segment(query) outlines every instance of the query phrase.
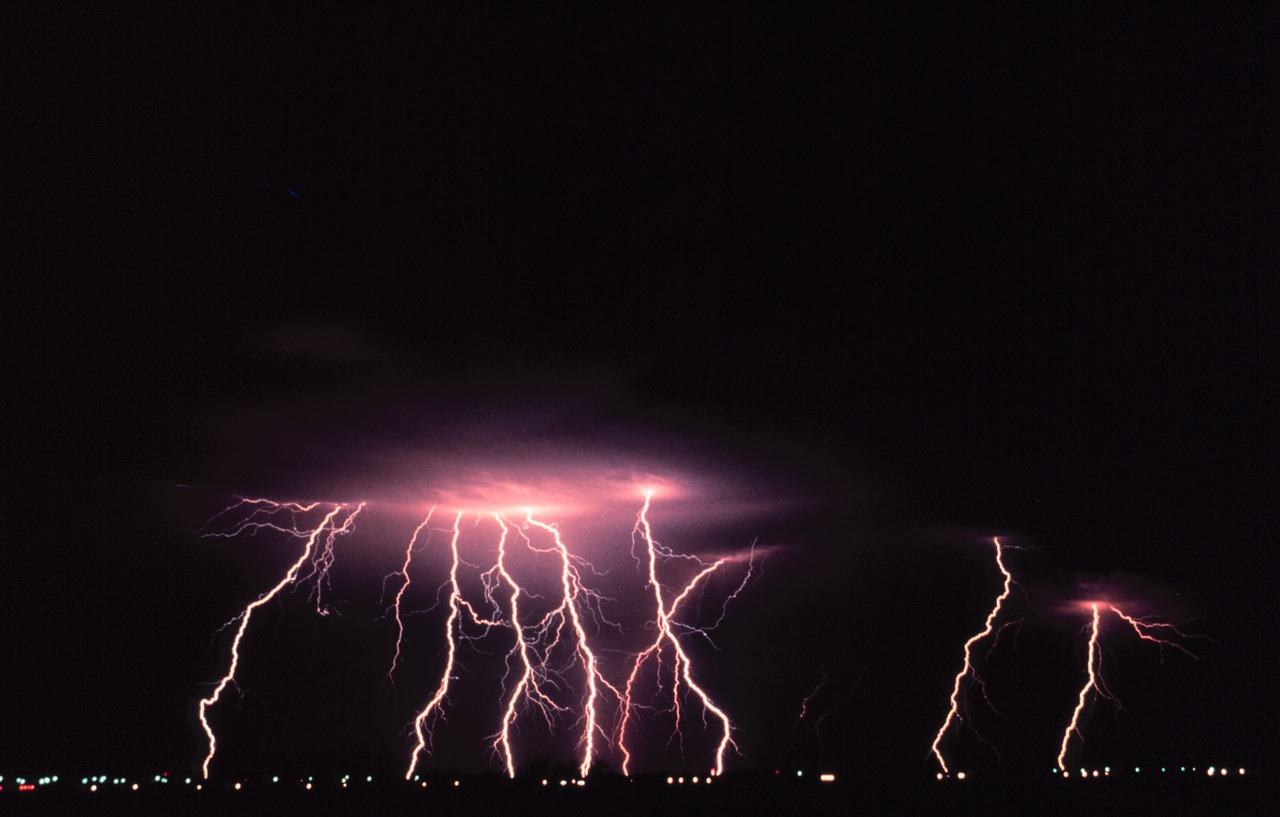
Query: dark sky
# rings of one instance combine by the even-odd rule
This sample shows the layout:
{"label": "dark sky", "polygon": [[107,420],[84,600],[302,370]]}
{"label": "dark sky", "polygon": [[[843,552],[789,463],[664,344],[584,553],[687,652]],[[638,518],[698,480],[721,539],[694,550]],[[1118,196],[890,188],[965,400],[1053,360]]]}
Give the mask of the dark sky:
{"label": "dark sky", "polygon": [[[564,6],[469,16],[325,8],[286,18],[199,5],[173,12],[6,10],[5,245],[7,580],[0,594],[0,771],[192,770],[204,754],[193,706],[227,660],[215,629],[273,581],[291,553],[198,538],[201,524],[235,494],[350,500],[318,493],[402,479],[414,452],[588,450],[710,472],[788,501],[787,508],[722,527],[717,535],[778,546],[700,660],[741,726],[739,769],[814,763],[914,777],[933,773],[926,755],[967,638],[1000,588],[988,536],[1027,546],[1009,557],[1027,592],[1012,603],[1025,622],[984,664],[997,715],[969,700],[991,747],[958,732],[948,746],[969,768],[1047,771],[1080,679],[1083,645],[1060,605],[1099,585],[1217,641],[1195,641],[1199,665],[1117,635],[1105,655],[1124,713],[1099,705],[1086,758],[1268,765],[1277,763],[1275,566],[1277,477],[1276,26],[1262,6],[1005,9],[983,3],[960,10],[586,12]],[[370,591],[390,557],[366,541],[334,577],[352,612],[321,622],[295,597],[265,617],[227,760],[227,771],[330,764],[398,770],[407,745],[400,729],[425,687],[388,690],[377,682],[391,634]],[[457,717],[449,764],[485,767],[483,718]],[[821,734],[795,719],[802,698],[824,677]]]}

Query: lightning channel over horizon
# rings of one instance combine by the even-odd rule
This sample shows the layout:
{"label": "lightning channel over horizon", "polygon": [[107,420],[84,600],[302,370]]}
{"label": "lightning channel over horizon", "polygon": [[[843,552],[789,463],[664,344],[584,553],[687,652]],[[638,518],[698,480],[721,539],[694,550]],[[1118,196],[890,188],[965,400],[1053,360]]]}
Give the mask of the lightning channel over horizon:
{"label": "lightning channel over horizon", "polygon": [[1153,635],[1152,631],[1169,631],[1183,638],[1198,637],[1188,635],[1169,623],[1129,615],[1117,606],[1107,602],[1090,601],[1082,603],[1090,610],[1089,636],[1087,644],[1086,681],[1077,694],[1077,701],[1067,725],[1063,732],[1057,757],[1057,769],[1065,776],[1069,776],[1066,761],[1073,734],[1082,742],[1081,720],[1092,691],[1111,701],[1116,707],[1120,706],[1119,699],[1108,689],[1101,667],[1101,649],[1102,615],[1104,608],[1126,623],[1140,639],[1159,645],[1162,655],[1165,648],[1174,649],[1197,661],[1199,657],[1179,643]]}
{"label": "lightning channel over horizon", "polygon": [[994,632],[994,624],[1001,612],[1004,604],[1016,583],[1004,563],[1004,547],[998,537],[993,537],[996,563],[1003,577],[1003,586],[985,620],[983,628],[965,641],[963,648],[963,665],[954,678],[952,690],[949,699],[950,707],[942,724],[935,735],[931,748],[931,752],[937,760],[944,776],[950,775],[951,771],[941,751],[940,743],[953,722],[964,720],[959,713],[959,700],[963,682],[966,677],[971,677],[981,686],[982,682],[972,664],[972,651],[975,645],[987,638]]}
{"label": "lightning channel over horizon", "polygon": [[[228,685],[233,685],[241,656],[239,651],[253,612],[276,597],[287,587],[299,581],[299,573],[309,561],[312,569],[305,578],[315,578],[315,588],[320,587],[333,563],[333,547],[336,536],[350,532],[356,518],[365,507],[363,502],[353,507],[343,503],[334,503],[318,525],[308,530],[297,527],[297,515],[309,513],[322,504],[280,503],[264,499],[243,499],[226,510],[244,507],[251,509],[247,517],[226,532],[208,533],[207,536],[228,537],[265,530],[273,530],[305,541],[303,550],[276,585],[252,602],[226,625],[239,621],[230,649],[230,666],[210,695],[200,700],[198,716],[208,741],[208,751],[201,767],[203,777],[208,780],[210,767],[217,750],[216,735],[207,717],[209,709],[217,704]],[[322,615],[328,612],[320,603],[318,588],[314,593],[318,610]],[[316,545],[322,533],[328,533],[317,552]],[[340,525],[336,519],[345,509],[347,513]],[[281,516],[288,516],[288,524],[278,521]]]}

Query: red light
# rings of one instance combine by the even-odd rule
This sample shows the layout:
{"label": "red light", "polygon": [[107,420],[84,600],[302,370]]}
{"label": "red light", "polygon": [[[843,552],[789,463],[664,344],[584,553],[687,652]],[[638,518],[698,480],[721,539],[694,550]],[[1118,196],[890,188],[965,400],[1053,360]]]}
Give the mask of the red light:
{"label": "red light", "polygon": [[32,791],[37,787],[33,784],[22,784],[24,785],[19,785],[18,790],[21,791]]}

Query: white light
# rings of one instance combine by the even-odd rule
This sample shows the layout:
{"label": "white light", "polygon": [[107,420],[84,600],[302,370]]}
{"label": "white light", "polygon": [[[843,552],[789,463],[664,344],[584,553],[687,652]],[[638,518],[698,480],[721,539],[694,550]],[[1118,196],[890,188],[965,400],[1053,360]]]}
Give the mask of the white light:
{"label": "white light", "polygon": [[585,787],[586,783],[585,779],[579,779],[576,784],[580,787]]}
{"label": "white light", "polygon": [[131,789],[136,792],[139,788],[139,784],[135,782],[135,783],[132,784]]}
{"label": "white light", "polygon": [[1097,777],[1099,776],[1099,771],[1095,769],[1092,773],[1092,776],[1096,778]]}
{"label": "white light", "polygon": [[[567,781],[563,779],[559,781],[559,786],[563,787],[567,785]],[[670,782],[670,779],[667,781]]]}
{"label": "white light", "polygon": [[1244,775],[1247,771],[1243,768],[1241,768],[1237,771],[1240,775]]}
{"label": "white light", "polygon": [[700,780],[698,776],[694,776],[690,779],[692,783],[696,784],[700,782]]}
{"label": "white light", "polygon": [[541,785],[544,786],[548,785],[548,780],[546,779],[542,779],[541,781]]}
{"label": "white light", "polygon": [[196,784],[196,787],[195,787],[197,791],[201,791],[202,789],[202,784]]}
{"label": "white light", "polygon": [[278,783],[279,781],[279,777],[277,776],[273,776],[272,781],[274,783]]}
{"label": "white light", "polygon": [[666,782],[669,786],[670,785],[674,783],[674,778],[670,776],[666,777]]}
{"label": "white light", "polygon": [[239,781],[234,784],[234,789],[239,792],[242,788],[242,785]]}
{"label": "white light", "polygon": [[460,781],[455,779],[453,782],[453,786],[455,787],[459,787],[460,785]]}
{"label": "white light", "polygon": [[819,781],[829,783],[835,781],[835,775],[831,773],[824,773],[820,775]]}
{"label": "white light", "polygon": [[312,782],[307,782],[304,788],[308,791],[312,790],[313,786]]}
{"label": "white light", "polygon": [[966,773],[962,771],[957,774],[957,778],[958,780],[962,780],[966,779]]}
{"label": "white light", "polygon": [[366,778],[366,782],[372,782],[372,776],[367,776]]}
{"label": "white light", "polygon": [[936,775],[936,779],[938,780],[942,780],[943,778],[943,773],[939,771]]}
{"label": "white light", "polygon": [[682,785],[685,781],[683,776],[677,778],[677,783]]}
{"label": "white light", "polygon": [[797,773],[797,777],[802,777],[803,775],[803,771],[801,770],[797,770],[796,775]]}
{"label": "white light", "polygon": [[95,783],[89,786],[91,792],[96,792],[98,788],[97,784]]}

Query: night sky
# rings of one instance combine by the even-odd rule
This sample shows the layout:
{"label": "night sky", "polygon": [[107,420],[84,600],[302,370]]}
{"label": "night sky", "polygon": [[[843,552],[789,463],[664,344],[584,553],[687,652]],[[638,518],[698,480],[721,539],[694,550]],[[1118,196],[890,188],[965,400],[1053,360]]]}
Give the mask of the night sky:
{"label": "night sky", "polygon": [[[482,464],[496,481],[508,466],[577,485],[584,460],[708,486],[688,504],[651,513],[659,539],[686,553],[761,546],[759,568],[709,645],[691,638],[702,680],[740,727],[730,769],[819,768],[924,780],[964,640],[978,630],[1000,587],[990,536],[1020,546],[1006,560],[1025,590],[1008,603],[1022,623],[980,660],[995,713],[973,688],[964,698],[983,739],[959,729],[944,744],[958,766],[991,774],[1047,774],[1083,675],[1085,618],[1069,604],[1102,594],[1183,626],[1199,663],[1111,628],[1102,659],[1124,711],[1099,703],[1084,730],[1088,763],[1277,765],[1277,410],[1277,21],[1261,7],[999,8],[983,3],[948,12],[889,6],[834,15],[809,9],[590,12],[556,4],[490,14],[318,9],[257,17],[203,4],[162,12],[6,10],[4,288],[6,541],[0,614],[0,771],[192,773],[205,753],[195,704],[227,666],[225,621],[273,583],[298,551],[289,541],[202,539],[201,526],[235,497],[430,502]],[[263,610],[245,645],[244,698],[216,710],[227,739],[220,774],[302,769],[400,772],[411,744],[404,729],[439,673],[439,610],[412,619],[413,664],[392,688],[382,680],[395,634],[376,598],[416,522],[371,505],[367,525],[339,544],[330,595],[341,616],[310,613],[304,589]],[[483,746],[499,707],[486,691],[493,659],[474,653],[431,769],[498,770]],[[626,549],[636,506],[594,522],[618,537],[609,582],[640,581]],[[571,763],[573,753],[549,739],[525,763]],[[710,587],[699,614],[712,621],[733,580]],[[414,581],[433,588],[447,575],[427,559]],[[687,767],[705,768],[705,740],[687,744]],[[814,713],[797,724],[801,701],[823,680]]]}

